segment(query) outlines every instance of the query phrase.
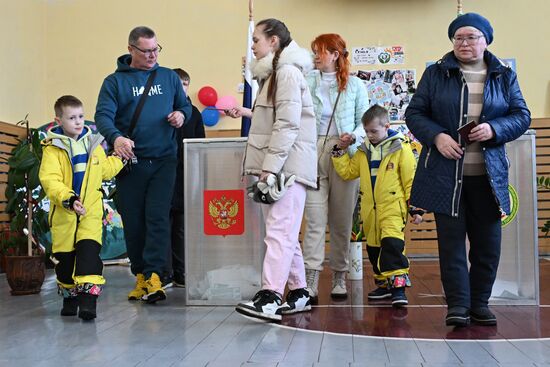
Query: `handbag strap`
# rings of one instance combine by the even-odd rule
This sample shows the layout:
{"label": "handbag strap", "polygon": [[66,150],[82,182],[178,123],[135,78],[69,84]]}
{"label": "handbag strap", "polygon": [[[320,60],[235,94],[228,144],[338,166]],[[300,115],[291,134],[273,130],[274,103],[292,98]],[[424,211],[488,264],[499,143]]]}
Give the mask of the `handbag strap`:
{"label": "handbag strap", "polygon": [[128,137],[131,138],[144,105],[146,99],[154,81],[157,70],[155,68],[150,74],[148,78],[142,94],[138,103],[135,110],[131,120],[130,127],[127,134]]}
{"label": "handbag strap", "polygon": [[319,153],[318,164],[319,164],[321,157],[324,152],[324,150],[327,140],[330,129],[334,116],[335,112],[341,93],[341,91],[339,91],[334,105],[333,108],[333,110],[330,118],[329,121],[322,148],[320,155]]}

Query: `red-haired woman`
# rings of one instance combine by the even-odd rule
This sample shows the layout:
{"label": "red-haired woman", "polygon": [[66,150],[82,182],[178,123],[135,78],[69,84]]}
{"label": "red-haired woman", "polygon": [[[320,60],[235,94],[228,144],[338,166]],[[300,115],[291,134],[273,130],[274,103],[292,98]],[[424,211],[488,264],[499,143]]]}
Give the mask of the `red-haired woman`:
{"label": "red-haired woman", "polygon": [[314,56],[315,70],[309,74],[307,78],[311,93],[317,122],[318,180],[318,191],[308,189],[305,210],[306,225],[303,250],[308,290],[314,301],[318,293],[318,281],[325,254],[325,230],[328,222],[330,233],[330,266],[333,271],[333,278],[331,296],[336,297],[347,297],[346,274],[348,270],[348,251],[350,239],[353,213],[358,193],[358,180],[345,181],[339,177],[332,164],[330,150],[341,141],[352,142],[348,150],[349,154],[353,155],[366,136],[361,121],[361,117],[368,107],[368,99],[365,86],[359,78],[349,75],[350,64],[345,42],[339,34],[321,34],[311,42],[311,46]]}

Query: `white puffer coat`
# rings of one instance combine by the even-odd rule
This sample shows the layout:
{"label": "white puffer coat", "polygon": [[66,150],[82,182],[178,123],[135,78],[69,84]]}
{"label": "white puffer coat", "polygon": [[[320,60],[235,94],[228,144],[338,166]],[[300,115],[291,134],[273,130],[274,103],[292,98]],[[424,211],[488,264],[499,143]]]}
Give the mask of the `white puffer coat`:
{"label": "white puffer coat", "polygon": [[317,163],[316,142],[317,138],[316,123],[311,95],[304,76],[312,69],[312,59],[310,53],[293,42],[281,52],[277,68],[276,109],[266,95],[272,71],[273,54],[270,54],[252,64],[252,73],[259,83],[260,87],[256,100],[243,165],[243,175],[260,175],[262,171],[269,171],[275,173],[282,172],[287,176],[292,174],[296,176],[296,181],[310,187],[316,187],[317,169]]}

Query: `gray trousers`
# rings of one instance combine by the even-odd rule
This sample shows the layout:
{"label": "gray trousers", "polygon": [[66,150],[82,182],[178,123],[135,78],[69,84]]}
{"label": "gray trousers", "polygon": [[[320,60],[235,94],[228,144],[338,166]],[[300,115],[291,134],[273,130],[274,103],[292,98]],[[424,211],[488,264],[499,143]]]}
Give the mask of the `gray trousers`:
{"label": "gray trousers", "polygon": [[339,139],[337,136],[332,136],[327,139],[323,152],[324,137],[319,137],[317,144],[318,155],[320,156],[318,167],[319,183],[319,190],[307,190],[305,209],[305,233],[303,243],[303,256],[306,269],[322,270],[325,256],[325,235],[328,223],[330,233],[330,266],[333,271],[348,271],[349,245],[351,234],[353,212],[357,200],[359,187],[359,179],[348,181],[342,180],[335,170],[331,158],[330,152]]}

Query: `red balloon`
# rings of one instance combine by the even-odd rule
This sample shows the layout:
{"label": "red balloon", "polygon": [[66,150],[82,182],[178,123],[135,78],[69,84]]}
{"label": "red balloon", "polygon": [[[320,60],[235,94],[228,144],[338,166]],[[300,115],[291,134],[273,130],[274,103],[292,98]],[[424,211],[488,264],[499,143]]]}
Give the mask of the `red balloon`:
{"label": "red balloon", "polygon": [[216,91],[213,87],[209,86],[203,86],[198,92],[198,98],[201,103],[206,106],[214,106],[218,100],[218,96]]}

